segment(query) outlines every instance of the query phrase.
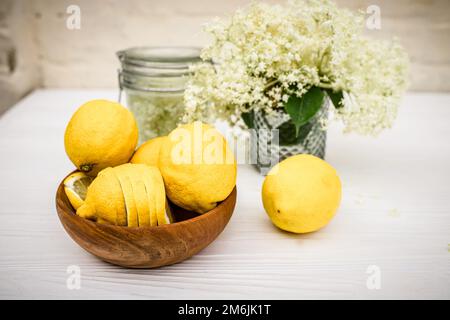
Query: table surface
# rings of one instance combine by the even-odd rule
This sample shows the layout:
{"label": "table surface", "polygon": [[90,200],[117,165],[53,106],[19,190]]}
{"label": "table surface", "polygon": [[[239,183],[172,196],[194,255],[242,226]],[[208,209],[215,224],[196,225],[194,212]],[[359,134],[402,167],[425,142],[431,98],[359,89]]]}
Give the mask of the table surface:
{"label": "table surface", "polygon": [[[130,270],[107,264],[90,255],[72,241],[61,226],[56,214],[54,198],[58,183],[73,167],[64,152],[63,137],[65,126],[77,107],[89,99],[100,98],[117,99],[115,90],[38,90],[29,95],[0,118],[0,151],[0,298],[73,298],[230,299],[341,299],[450,298],[450,167],[450,94],[408,94],[403,101],[395,127],[376,138],[344,135],[339,124],[333,123],[329,128],[326,160],[338,170],[343,184],[343,199],[338,213],[327,227],[313,234],[297,235],[281,231],[272,225],[263,209],[260,194],[263,177],[250,165],[240,165],[238,169],[238,201],[233,217],[219,238],[195,257],[178,264],[153,270]],[[69,278],[68,268],[75,265],[81,269],[80,289],[69,289],[67,282]]]}

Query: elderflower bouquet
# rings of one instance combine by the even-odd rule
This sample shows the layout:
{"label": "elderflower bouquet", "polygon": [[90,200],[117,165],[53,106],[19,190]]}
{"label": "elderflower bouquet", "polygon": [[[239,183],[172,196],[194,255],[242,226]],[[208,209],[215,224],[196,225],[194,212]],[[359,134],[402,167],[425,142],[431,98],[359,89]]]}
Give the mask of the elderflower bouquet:
{"label": "elderflower bouquet", "polygon": [[383,129],[391,126],[395,118],[400,99],[407,86],[408,58],[402,47],[394,41],[371,40],[363,36],[364,18],[362,13],[355,13],[339,8],[331,1],[312,0],[308,1],[291,1],[284,5],[272,5],[256,2],[243,10],[239,10],[228,20],[218,19],[206,27],[214,41],[201,52],[204,62],[192,67],[193,72],[185,92],[186,121],[197,119],[225,119],[233,125],[244,123],[253,128],[256,114],[270,115],[277,112],[285,114],[294,128],[290,135],[299,136],[323,107],[326,101],[331,101],[334,117],[344,122],[345,130],[365,134],[377,134]]}

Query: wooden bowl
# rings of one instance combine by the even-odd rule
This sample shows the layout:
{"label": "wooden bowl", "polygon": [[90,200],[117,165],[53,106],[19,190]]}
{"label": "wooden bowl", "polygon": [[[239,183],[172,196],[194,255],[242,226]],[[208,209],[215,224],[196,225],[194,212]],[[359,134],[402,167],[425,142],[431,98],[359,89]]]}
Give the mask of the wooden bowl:
{"label": "wooden bowl", "polygon": [[153,268],[176,263],[184,260],[196,254],[210,244],[224,229],[232,215],[236,201],[236,187],[231,194],[215,208],[208,212],[201,215],[184,210],[170,203],[175,219],[175,223],[171,224],[153,227],[128,227],[100,224],[77,216],[65,193],[63,183],[61,181],[56,194],[56,207],[59,218],[64,228],[74,241],[88,252],[107,262],[124,267],[135,268]]}

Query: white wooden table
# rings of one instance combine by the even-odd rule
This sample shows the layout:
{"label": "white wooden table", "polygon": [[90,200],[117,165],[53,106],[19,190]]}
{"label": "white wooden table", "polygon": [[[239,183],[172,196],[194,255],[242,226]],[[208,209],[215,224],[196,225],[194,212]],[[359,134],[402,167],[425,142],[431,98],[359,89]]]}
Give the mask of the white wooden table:
{"label": "white wooden table", "polygon": [[[326,159],[339,171],[343,184],[343,200],[338,214],[325,229],[309,235],[295,235],[280,231],[273,226],[264,212],[260,197],[260,190],[263,179],[252,167],[243,165],[238,168],[238,200],[235,212],[229,224],[217,240],[198,255],[180,264],[153,270],[129,270],[107,264],[95,258],[76,245],[64,231],[56,215],[54,197],[58,182],[73,168],[64,151],[63,136],[65,126],[74,110],[85,101],[96,98],[116,99],[116,91],[38,90],[24,99],[0,118],[0,298],[92,298],[233,299],[370,298],[450,298],[450,95],[426,94],[410,94],[405,98],[395,127],[376,139],[342,134],[339,125],[331,125]],[[72,265],[80,266],[81,286],[79,290],[67,289],[67,268]]]}

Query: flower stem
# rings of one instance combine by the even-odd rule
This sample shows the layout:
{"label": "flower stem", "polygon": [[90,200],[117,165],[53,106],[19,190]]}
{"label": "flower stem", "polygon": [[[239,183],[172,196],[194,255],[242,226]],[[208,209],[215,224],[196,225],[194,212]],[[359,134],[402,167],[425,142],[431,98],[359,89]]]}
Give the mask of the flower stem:
{"label": "flower stem", "polygon": [[327,83],[319,83],[318,87],[325,89],[332,89],[332,85]]}
{"label": "flower stem", "polygon": [[269,89],[276,84],[280,82],[279,81],[278,79],[275,79],[267,83],[264,89],[264,91],[268,90]]}

